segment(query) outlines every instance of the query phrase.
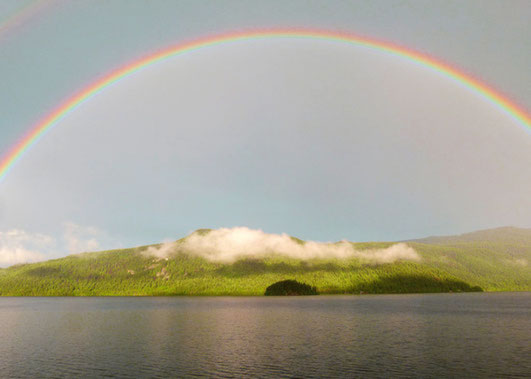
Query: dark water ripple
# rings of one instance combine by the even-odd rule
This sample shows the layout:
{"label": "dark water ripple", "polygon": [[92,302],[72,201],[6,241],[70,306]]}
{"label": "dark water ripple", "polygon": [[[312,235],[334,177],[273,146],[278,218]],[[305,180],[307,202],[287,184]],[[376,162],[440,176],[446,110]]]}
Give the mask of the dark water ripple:
{"label": "dark water ripple", "polygon": [[371,377],[531,377],[531,293],[471,293],[459,294],[371,296],[326,296],[293,298],[0,298],[0,377],[115,377],[126,378],[149,377],[155,378],[180,377]]}

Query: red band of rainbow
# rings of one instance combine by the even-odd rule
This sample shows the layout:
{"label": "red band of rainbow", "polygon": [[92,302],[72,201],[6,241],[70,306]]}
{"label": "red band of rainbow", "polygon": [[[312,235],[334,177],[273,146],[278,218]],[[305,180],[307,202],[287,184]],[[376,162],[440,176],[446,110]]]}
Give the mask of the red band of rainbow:
{"label": "red band of rainbow", "polygon": [[298,38],[327,40],[344,42],[364,46],[383,51],[408,59],[440,73],[453,80],[463,84],[506,113],[529,132],[531,131],[531,118],[529,114],[488,86],[450,66],[438,60],[403,47],[376,40],[344,33],[298,29],[274,29],[219,35],[177,45],[135,61],[109,74],[81,91],[62,104],[45,118],[39,122],[15,145],[8,152],[0,162],[0,181],[2,181],[13,166],[45,133],[51,129],[64,117],[86,101],[107,87],[140,70],[161,61],[178,55],[214,45],[235,41],[270,38]]}

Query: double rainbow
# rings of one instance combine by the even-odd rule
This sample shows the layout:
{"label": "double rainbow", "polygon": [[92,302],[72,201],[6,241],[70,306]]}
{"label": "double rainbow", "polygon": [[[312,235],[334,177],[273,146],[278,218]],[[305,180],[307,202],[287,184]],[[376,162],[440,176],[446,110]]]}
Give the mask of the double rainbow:
{"label": "double rainbow", "polygon": [[64,117],[82,104],[108,87],[128,76],[144,68],[175,56],[207,47],[230,42],[271,38],[295,38],[337,41],[368,47],[408,59],[440,73],[451,79],[464,85],[478,94],[511,117],[525,129],[531,133],[531,119],[530,115],[506,98],[485,84],[438,60],[406,48],[389,43],[344,33],[296,29],[274,29],[221,35],[202,39],[168,48],[156,53],[135,61],[111,73],[77,93],[61,105],[33,127],[22,139],[7,152],[0,162],[0,181],[2,181],[15,164],[22,156]]}

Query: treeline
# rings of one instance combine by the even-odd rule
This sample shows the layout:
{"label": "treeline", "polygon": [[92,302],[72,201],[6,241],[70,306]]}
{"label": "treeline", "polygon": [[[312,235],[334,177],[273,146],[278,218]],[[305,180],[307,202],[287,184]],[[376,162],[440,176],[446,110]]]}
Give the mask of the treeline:
{"label": "treeline", "polygon": [[[407,293],[479,291],[531,291],[531,245],[508,243],[497,240],[470,242],[441,245],[413,242],[408,243],[423,257],[420,262],[403,261],[390,264],[369,264],[357,259],[316,259],[307,261],[278,257],[240,260],[230,264],[214,263],[196,256],[182,254],[163,259],[145,256],[146,247],[76,255],[40,263],[17,265],[0,271],[0,295],[7,296],[29,295],[34,296],[56,296],[71,295],[75,296],[118,295],[263,295],[268,287],[274,283],[290,279],[314,287],[320,294],[361,293]],[[362,243],[355,246],[360,250],[388,246],[390,243]]]}

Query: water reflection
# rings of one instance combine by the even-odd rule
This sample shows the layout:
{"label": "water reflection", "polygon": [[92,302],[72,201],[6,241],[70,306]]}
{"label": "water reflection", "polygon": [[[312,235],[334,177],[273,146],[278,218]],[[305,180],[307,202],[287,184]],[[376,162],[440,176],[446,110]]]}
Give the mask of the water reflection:
{"label": "water reflection", "polygon": [[531,293],[512,293],[498,294],[474,293],[462,294],[368,296],[324,296],[297,298],[0,298],[0,376],[99,376],[106,375],[126,377],[211,376],[295,376],[311,377],[334,376],[484,376],[525,375],[531,371],[531,348],[529,342]]}

